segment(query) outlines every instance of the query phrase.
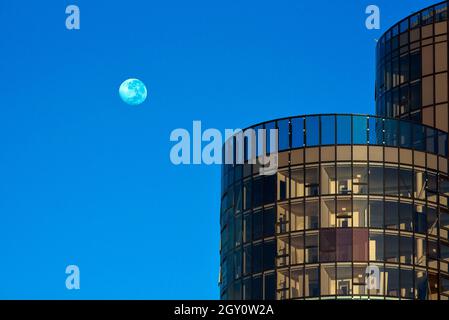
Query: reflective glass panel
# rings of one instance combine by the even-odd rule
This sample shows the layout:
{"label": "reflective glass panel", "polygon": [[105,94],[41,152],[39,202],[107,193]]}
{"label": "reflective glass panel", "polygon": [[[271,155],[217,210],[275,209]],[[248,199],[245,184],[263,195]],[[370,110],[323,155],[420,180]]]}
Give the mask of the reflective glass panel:
{"label": "reflective glass panel", "polygon": [[337,116],[337,144],[351,144],[351,117],[349,116]]}
{"label": "reflective glass panel", "polygon": [[366,144],[368,139],[367,134],[367,118],[364,116],[353,116],[353,144]]}
{"label": "reflective glass panel", "polygon": [[330,145],[335,144],[335,116],[321,116],[321,140],[322,138],[321,144],[324,145]]}
{"label": "reflective glass panel", "polygon": [[314,146],[319,145],[320,141],[320,129],[319,131],[320,125],[320,121],[319,123],[320,118],[317,116],[313,116],[309,117],[306,117],[306,145],[309,146]]}

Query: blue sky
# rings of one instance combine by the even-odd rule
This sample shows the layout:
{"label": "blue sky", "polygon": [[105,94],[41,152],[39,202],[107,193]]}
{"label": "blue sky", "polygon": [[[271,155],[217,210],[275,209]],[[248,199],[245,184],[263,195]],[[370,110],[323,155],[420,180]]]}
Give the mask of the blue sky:
{"label": "blue sky", "polygon": [[[434,2],[422,0],[332,1],[217,1],[152,1],[144,0],[110,1],[98,0],[42,1],[0,1],[0,299],[218,299],[220,174],[219,166],[173,166],[170,161],[170,132],[177,128],[191,129],[193,120],[201,120],[204,128],[238,128],[274,118],[300,114],[337,112],[374,113],[374,57],[375,39],[397,20]],[[149,99],[139,107],[126,106],[117,95],[120,83],[131,76],[143,80],[149,89]],[[81,31],[70,31],[65,28],[65,7],[70,4],[79,5],[81,12]],[[381,8],[381,30],[368,31],[365,27],[365,8],[372,3]],[[81,291],[65,289],[65,267],[70,264],[79,265],[81,272]]]}

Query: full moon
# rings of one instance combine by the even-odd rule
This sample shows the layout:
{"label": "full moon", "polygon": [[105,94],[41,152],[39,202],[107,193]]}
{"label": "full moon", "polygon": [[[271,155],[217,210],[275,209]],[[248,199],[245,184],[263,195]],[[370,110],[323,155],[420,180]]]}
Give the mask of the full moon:
{"label": "full moon", "polygon": [[119,92],[121,99],[126,103],[130,105],[136,106],[142,104],[146,100],[147,96],[147,90],[144,83],[137,79],[127,79],[120,85]]}

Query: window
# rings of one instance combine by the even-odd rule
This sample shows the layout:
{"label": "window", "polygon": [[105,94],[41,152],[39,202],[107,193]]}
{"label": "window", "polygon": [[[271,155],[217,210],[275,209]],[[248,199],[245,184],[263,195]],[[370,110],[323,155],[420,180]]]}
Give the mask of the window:
{"label": "window", "polygon": [[283,151],[289,149],[290,147],[290,136],[289,131],[290,127],[289,120],[281,120],[283,121],[278,121],[278,126],[279,144],[278,142],[279,151]]}
{"label": "window", "polygon": [[[434,102],[434,92],[433,88],[434,84],[433,76],[429,76],[422,79],[422,105],[424,106],[428,106],[433,104]],[[431,108],[427,108],[426,111],[432,111],[425,117],[426,119],[425,124],[429,124],[429,125],[433,124],[433,109]]]}
{"label": "window", "polygon": [[351,144],[351,133],[349,129],[350,127],[351,129],[351,117],[349,116],[338,116],[337,119],[337,144],[341,145],[344,144]]}
{"label": "window", "polygon": [[414,176],[414,196],[416,199],[420,199],[424,200],[425,198],[425,173],[421,171],[416,171],[415,169]]}
{"label": "window", "polygon": [[419,13],[415,15],[410,18],[410,28],[412,29],[418,27],[420,23],[420,15]]}
{"label": "window", "polygon": [[342,194],[347,195],[352,193],[352,172],[351,167],[348,163],[348,165],[341,165],[337,167],[337,190],[338,194]]}
{"label": "window", "polygon": [[422,99],[421,93],[422,91],[421,86],[421,82],[418,81],[418,82],[411,84],[410,89],[410,106],[411,110],[415,110],[419,109],[422,105],[421,99]]}
{"label": "window", "polygon": [[352,226],[355,227],[367,227],[368,225],[368,203],[367,199],[354,199],[353,202]]}
{"label": "window", "polygon": [[244,189],[243,204],[244,210],[252,209],[251,208],[251,197],[252,191],[251,184],[251,180],[244,182]]}
{"label": "window", "polygon": [[318,167],[308,167],[307,169],[306,167],[305,188],[305,195],[308,196],[318,196],[319,194],[319,174]]}
{"label": "window", "polygon": [[321,295],[334,295],[336,294],[335,289],[335,282],[336,278],[335,265],[331,264],[332,265],[321,265],[321,278],[320,276],[321,284]]}
{"label": "window", "polygon": [[413,298],[413,268],[411,267],[403,267],[400,272],[401,272],[400,278],[401,296],[402,298],[411,299]]}
{"label": "window", "polygon": [[415,289],[414,291],[415,299],[422,300],[427,300],[428,280],[427,276],[427,272],[425,270],[421,270],[417,269],[416,271],[415,269]]}
{"label": "window", "polygon": [[367,118],[363,116],[353,116],[353,144],[366,144],[368,140],[367,131]]}
{"label": "window", "polygon": [[447,73],[441,73],[443,74],[439,74],[435,75],[435,102],[438,103],[445,102],[448,100],[447,83],[448,85],[447,77]]}
{"label": "window", "polygon": [[256,277],[253,277],[251,283],[252,290],[251,299],[254,300],[262,300],[263,296],[263,284],[261,275]]}
{"label": "window", "polygon": [[242,243],[242,216],[240,215],[235,218],[235,245],[236,247],[241,245]]}
{"label": "window", "polygon": [[410,57],[411,61],[410,68],[410,75],[411,81],[415,80],[421,77],[421,53],[418,49],[417,51],[412,52]]}
{"label": "window", "polygon": [[430,289],[429,292],[429,300],[437,300],[438,298],[438,291],[439,287],[438,282],[438,274],[431,272],[429,272],[428,277],[429,284],[428,287]]}
{"label": "window", "polygon": [[241,183],[236,183],[235,187],[234,188],[235,207],[235,209],[236,213],[240,213],[242,209],[242,187]]}
{"label": "window", "polygon": [[306,145],[309,146],[315,146],[320,144],[320,140],[319,119],[321,119],[317,116],[308,116],[310,117],[306,117]]}
{"label": "window", "polygon": [[385,261],[388,262],[398,262],[399,252],[399,239],[397,235],[395,234],[385,234]]}
{"label": "window", "polygon": [[304,119],[302,118],[295,118],[291,120],[292,130],[292,148],[299,148],[304,146]]}
{"label": "window", "polygon": [[[272,122],[267,123],[264,125],[265,133],[265,149],[262,150],[262,155],[269,154],[275,150],[271,150],[272,145],[274,145],[276,140],[274,140],[272,144],[271,140],[271,136],[272,136],[271,132],[276,129],[276,123],[272,121]],[[277,138],[278,140],[279,138],[279,133]]]}
{"label": "window", "polygon": [[318,228],[319,220],[318,202],[316,201],[308,201],[306,202],[305,211],[305,219],[306,229],[316,229]]}
{"label": "window", "polygon": [[435,22],[439,22],[446,21],[448,16],[447,15],[447,5],[448,4],[444,3],[443,4],[435,6]]}
{"label": "window", "polygon": [[289,264],[289,255],[290,257],[289,251],[289,240],[288,236],[277,237],[277,244],[276,265],[280,267],[284,266]]}
{"label": "window", "polygon": [[[392,60],[392,67],[393,87],[395,87],[399,85],[400,83],[400,70],[399,59],[398,57],[394,57]],[[397,39],[398,38],[394,39],[397,40]]]}
{"label": "window", "polygon": [[242,282],[240,281],[235,281],[232,287],[233,292],[232,293],[230,296],[230,299],[235,300],[241,300],[242,298],[242,293],[241,295],[242,287]]}
{"label": "window", "polygon": [[432,239],[428,239],[428,253],[429,263],[429,267],[437,268],[437,264],[433,261],[431,260],[437,260],[438,258],[438,246],[437,241]]}
{"label": "window", "polygon": [[377,289],[369,289],[367,290],[370,295],[375,296],[384,296],[385,294],[385,289],[384,280],[386,276],[384,269],[383,264],[374,264],[378,269],[379,267],[380,277],[380,284],[379,282],[380,287]]}
{"label": "window", "polygon": [[367,287],[365,283],[365,273],[368,266],[367,264],[354,264],[353,267],[353,294],[356,295],[366,295],[367,293]]}
{"label": "window", "polygon": [[234,261],[235,279],[236,279],[240,278],[242,275],[242,251],[240,250],[238,251],[236,251],[234,255]]}
{"label": "window", "polygon": [[447,209],[440,209],[440,237],[442,237],[444,239],[449,240],[449,213]]}
{"label": "window", "polygon": [[275,232],[275,212],[274,208],[270,208],[268,209],[264,209],[263,220],[263,233],[264,237],[267,237],[274,236]]}
{"label": "window", "polygon": [[384,133],[385,145],[388,146],[398,146],[398,121],[396,120],[389,119],[385,119],[384,124],[385,131]]}
{"label": "window", "polygon": [[252,216],[250,215],[246,215],[244,216],[243,225],[243,240],[245,243],[250,242],[251,242],[252,236]]}
{"label": "window", "polygon": [[422,25],[426,25],[431,24],[433,23],[433,19],[434,15],[433,8],[432,8],[422,11],[421,16]]}
{"label": "window", "polygon": [[305,192],[304,187],[305,189],[304,170],[302,169],[292,169],[291,174],[291,197],[294,198],[299,197],[303,197]]}
{"label": "window", "polygon": [[253,213],[253,240],[257,240],[262,238],[263,234],[263,213],[261,210]]}
{"label": "window", "polygon": [[290,230],[289,217],[289,213],[288,204],[279,204],[277,208],[276,232],[280,234],[287,232]]}
{"label": "window", "polygon": [[440,292],[442,296],[441,299],[444,300],[449,300],[449,278],[446,276],[441,276],[440,279]]}
{"label": "window", "polygon": [[350,228],[345,228],[341,229],[337,229],[337,261],[352,261],[352,229]]}
{"label": "window", "polygon": [[264,284],[265,288],[264,293],[264,299],[267,300],[275,300],[276,298],[276,280],[275,275],[276,274],[273,273],[265,275],[264,280]]}
{"label": "window", "polygon": [[330,262],[335,261],[336,242],[336,238],[335,229],[324,229],[320,230],[320,262]]}
{"label": "window", "polygon": [[414,207],[414,229],[416,233],[421,233],[425,234],[427,229],[427,218],[425,212],[425,206],[423,205],[416,204]]}
{"label": "window", "polygon": [[368,192],[368,169],[366,165],[354,165],[353,168],[353,193],[356,194],[367,194]]}
{"label": "window", "polygon": [[[290,297],[288,296],[290,283],[289,271],[287,270],[281,270],[277,272],[277,299],[280,300],[288,299]],[[295,274],[292,270],[292,281],[291,279],[292,286],[298,286],[300,285],[295,283],[301,281],[300,287],[302,288],[303,276],[302,274],[295,277]],[[294,297],[292,296],[292,298],[296,298]]]}
{"label": "window", "polygon": [[275,265],[276,253],[276,249],[275,240],[270,240],[272,241],[268,241],[264,242],[263,247],[263,269],[266,270],[274,269]]}
{"label": "window", "polygon": [[385,204],[385,227],[389,229],[398,229],[398,221],[399,223],[398,214],[398,202],[386,201]]}
{"label": "window", "polygon": [[353,229],[353,261],[368,261],[369,245],[369,239],[368,241],[369,236],[368,229]]}
{"label": "window", "polygon": [[352,227],[352,216],[353,218],[352,205],[351,201],[348,197],[347,199],[338,199],[337,203],[336,218],[337,219],[336,223],[337,227],[344,228],[348,227]]}
{"label": "window", "polygon": [[272,203],[275,201],[276,189],[276,175],[273,175],[269,176],[265,176],[262,181],[263,183],[263,203],[264,205]]}
{"label": "window", "polygon": [[[401,84],[409,81],[409,55],[407,54],[400,56],[400,82]],[[408,34],[405,35],[408,36]]]}
{"label": "window", "polygon": [[282,172],[278,172],[277,175],[277,199],[278,201],[282,201],[288,199],[290,195],[289,194],[289,175],[288,171],[284,171]]}
{"label": "window", "polygon": [[432,207],[428,207],[427,210],[427,232],[430,236],[431,235],[437,236],[438,225],[437,224],[437,213],[436,209]]}
{"label": "window", "polygon": [[264,139],[259,139],[260,136],[262,138],[261,134],[263,127],[263,125],[260,125],[254,128],[254,130],[256,139],[252,140],[255,141],[254,146],[255,144],[256,154],[258,156],[262,156],[265,150],[266,144],[267,143],[263,144],[262,145],[260,140],[264,141],[262,140]]}
{"label": "window", "polygon": [[[420,124],[414,124],[412,125],[413,135],[413,148],[416,150],[421,151],[425,151],[425,127],[424,127]],[[417,122],[421,122],[421,120],[417,120]]]}
{"label": "window", "polygon": [[377,194],[381,195],[383,194],[384,182],[383,167],[381,166],[370,166],[369,171],[369,193],[372,194]]}
{"label": "window", "polygon": [[332,164],[326,164],[321,166],[321,193],[324,195],[331,194],[335,194],[336,184],[336,177],[335,166]]}
{"label": "window", "polygon": [[249,278],[243,281],[243,299],[246,300],[251,300],[251,278]]}
{"label": "window", "polygon": [[415,244],[414,251],[415,249],[414,260],[415,258],[414,263],[415,265],[426,266],[426,241],[425,237],[415,235]]}
{"label": "window", "polygon": [[[449,263],[449,244],[442,242],[440,242],[440,260],[447,266],[447,263]],[[440,265],[440,268],[443,269],[443,267],[444,266]],[[448,272],[447,267],[446,267],[445,271]]]}
{"label": "window", "polygon": [[400,244],[400,262],[403,263],[408,264],[412,264],[413,262],[413,240],[412,236],[406,235],[401,235],[399,240]]}
{"label": "window", "polygon": [[435,72],[439,72],[446,71],[447,69],[447,46],[444,45],[444,43],[437,43],[439,44],[435,44]]}
{"label": "window", "polygon": [[411,148],[412,144],[412,123],[403,121],[401,121],[400,124],[400,146],[403,147],[407,148]]}
{"label": "window", "polygon": [[401,230],[412,231],[413,229],[413,208],[411,203],[400,203],[399,206],[399,210],[400,228]]}
{"label": "window", "polygon": [[252,271],[253,273],[257,273],[262,272],[263,267],[262,262],[263,248],[261,243],[253,245],[252,250]]}
{"label": "window", "polygon": [[382,133],[383,127],[383,123],[382,119],[378,118],[370,118],[369,121],[369,144],[374,145],[382,145],[383,139],[383,131]]}
{"label": "window", "polygon": [[305,249],[306,247],[305,256],[305,262],[308,263],[314,263],[318,262],[318,232],[314,232],[312,233],[306,233],[305,240]]}
{"label": "window", "polygon": [[322,199],[321,202],[321,228],[326,228],[335,227],[336,221],[335,206],[336,204],[334,199],[330,199]]}
{"label": "window", "polygon": [[352,294],[352,268],[350,264],[338,264],[337,267],[337,294],[341,296],[347,296]]}
{"label": "window", "polygon": [[384,259],[384,237],[382,232],[372,231],[370,231],[369,236],[370,250],[369,255],[370,261],[383,261]]}
{"label": "window", "polygon": [[400,89],[400,114],[404,114],[409,112],[409,89],[408,85],[403,85]]}
{"label": "window", "polygon": [[305,263],[304,262],[304,257],[305,249],[304,251],[305,246],[303,233],[298,235],[292,235],[291,238],[291,263],[292,265]]}
{"label": "window", "polygon": [[[438,153],[439,155],[447,157],[448,153],[448,136],[446,133],[442,132],[441,131],[438,135]],[[445,121],[447,120],[442,120]]]}
{"label": "window", "polygon": [[303,268],[296,268],[291,270],[291,296],[293,299],[298,298],[300,298],[304,296],[304,272]]}
{"label": "window", "polygon": [[375,199],[371,200],[369,205],[370,207],[370,227],[373,228],[383,228],[384,224],[383,225],[384,218],[384,214],[383,201],[379,200],[373,200]]}
{"label": "window", "polygon": [[387,296],[398,297],[399,295],[399,271],[397,267],[391,266],[386,266],[385,271],[386,282],[386,286],[387,292],[386,291]]}
{"label": "window", "polygon": [[243,253],[244,275],[246,275],[251,274],[252,266],[252,247],[250,246],[246,246]]}
{"label": "window", "polygon": [[312,267],[306,266],[305,271],[305,276],[304,280],[305,286],[305,297],[315,297],[320,295],[319,276],[319,271],[318,267]]}
{"label": "window", "polygon": [[291,225],[292,231],[304,230],[305,228],[304,204],[303,202],[296,202],[291,204],[291,218],[292,220]]}
{"label": "window", "polygon": [[321,144],[324,145],[330,145],[335,144],[335,116],[321,116],[321,128],[322,132],[321,137],[322,141]]}
{"label": "window", "polygon": [[262,178],[257,178],[253,180],[253,205],[256,209],[256,207],[260,207],[263,203],[263,195],[262,190],[263,186],[263,182]]}
{"label": "window", "polygon": [[385,167],[385,194],[396,195],[398,194],[398,169],[395,167]]}

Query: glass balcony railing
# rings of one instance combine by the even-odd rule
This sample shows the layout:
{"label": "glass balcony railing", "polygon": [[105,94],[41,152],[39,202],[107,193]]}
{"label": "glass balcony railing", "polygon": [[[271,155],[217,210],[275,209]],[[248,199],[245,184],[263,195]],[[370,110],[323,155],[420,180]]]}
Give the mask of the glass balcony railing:
{"label": "glass balcony railing", "polygon": [[[266,129],[266,145],[270,144],[269,129],[278,129],[278,151],[280,152],[292,149],[317,146],[336,145],[372,145],[405,148],[436,154],[446,157],[448,156],[448,134],[437,129],[414,122],[398,119],[364,115],[338,114],[317,115],[298,116],[270,121],[247,128],[242,132],[244,133],[249,129],[255,130],[256,134],[252,135],[244,135],[243,149],[248,150],[249,144],[246,138],[251,136],[257,140],[251,144],[259,147],[257,129]],[[235,155],[236,147],[243,145],[238,143],[235,135],[233,143],[228,139],[227,144],[232,146]],[[268,146],[265,152],[269,153]],[[261,154],[258,149],[257,155]]]}

